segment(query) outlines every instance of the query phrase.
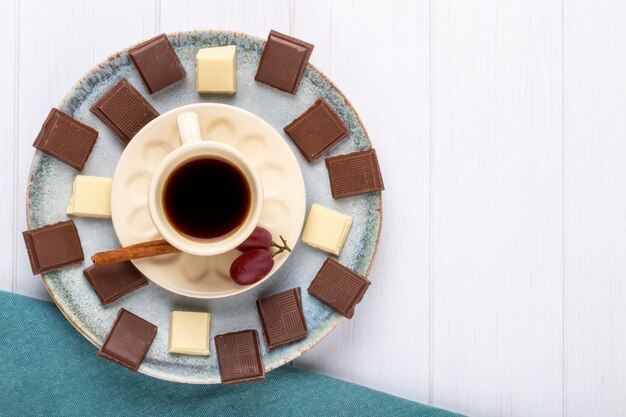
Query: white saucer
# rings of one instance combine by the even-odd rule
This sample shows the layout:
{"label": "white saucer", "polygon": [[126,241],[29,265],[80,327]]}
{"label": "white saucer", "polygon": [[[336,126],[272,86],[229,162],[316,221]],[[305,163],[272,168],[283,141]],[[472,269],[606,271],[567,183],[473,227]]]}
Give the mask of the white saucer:
{"label": "white saucer", "polygon": [[[303,176],[296,158],[282,136],[269,124],[254,114],[233,106],[213,103],[203,103],[180,107],[163,114],[144,127],[130,142],[121,155],[114,174],[111,196],[112,222],[119,241],[122,246],[161,238],[151,219],[147,204],[147,194],[151,176],[159,162],[172,150],[179,146],[176,118],[179,113],[186,111],[194,111],[198,113],[203,138],[220,142],[233,146],[243,153],[255,166],[261,178],[264,189],[264,205],[259,225],[268,229],[277,243],[281,234],[293,250],[300,237],[306,209],[306,195]],[[271,277],[281,266],[290,254],[286,252],[275,257],[274,267],[264,279],[255,284],[243,287],[236,284],[229,277],[230,264],[240,253],[235,250],[218,256],[204,257],[182,253],[132,261],[137,268],[153,282],[175,293],[198,298],[218,298],[238,294],[252,288]]]}

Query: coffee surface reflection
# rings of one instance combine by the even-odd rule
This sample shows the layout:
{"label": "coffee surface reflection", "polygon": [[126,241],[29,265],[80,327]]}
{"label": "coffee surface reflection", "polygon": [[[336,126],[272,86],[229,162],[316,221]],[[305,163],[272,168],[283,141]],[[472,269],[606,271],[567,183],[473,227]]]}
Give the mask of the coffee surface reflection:
{"label": "coffee surface reflection", "polygon": [[188,161],[175,168],[166,179],[163,191],[163,207],[168,221],[179,233],[191,239],[211,241],[226,237],[237,230],[247,218],[251,204],[251,190],[246,178],[239,168],[230,163],[218,158],[206,157]]}

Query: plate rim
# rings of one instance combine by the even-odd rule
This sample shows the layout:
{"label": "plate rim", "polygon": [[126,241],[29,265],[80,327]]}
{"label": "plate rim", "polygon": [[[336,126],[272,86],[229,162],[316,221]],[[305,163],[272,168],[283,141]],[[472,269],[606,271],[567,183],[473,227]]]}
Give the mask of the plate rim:
{"label": "plate rim", "polygon": [[[81,87],[86,80],[109,62],[118,58],[140,44],[153,37],[149,37],[130,45],[111,54],[88,69],[71,87],[56,107],[62,107],[71,100],[74,92]],[[327,328],[321,331],[319,337],[304,348],[293,351],[283,359],[282,363],[277,366],[265,366],[265,371],[269,372],[294,360],[315,346],[326,337],[342,322],[347,319],[334,311],[329,318]],[[266,40],[258,36],[239,31],[212,29],[197,29],[184,31],[164,32],[168,37],[189,36],[196,34],[218,34],[249,39],[265,46]],[[95,337],[84,330],[73,320],[57,298],[49,283],[47,273],[41,273],[41,277],[48,292],[55,305],[78,332],[97,348],[101,347]],[[325,73],[309,62],[307,67],[324,79],[339,95],[354,114],[370,147],[373,148],[371,140],[359,114],[344,93]],[[161,373],[151,368],[140,366],[138,372],[156,378],[173,382],[198,385],[204,385],[220,383],[220,379],[216,381],[208,380],[188,380],[183,377],[177,377],[167,373]],[[31,163],[26,191],[26,217],[28,230],[32,228],[33,220],[31,214],[31,190],[35,173],[35,165],[40,159],[42,154],[41,150],[36,150]],[[374,193],[378,195],[379,205],[379,225],[372,255],[364,277],[369,278],[379,247],[383,224],[383,206],[382,193],[379,191]]]}

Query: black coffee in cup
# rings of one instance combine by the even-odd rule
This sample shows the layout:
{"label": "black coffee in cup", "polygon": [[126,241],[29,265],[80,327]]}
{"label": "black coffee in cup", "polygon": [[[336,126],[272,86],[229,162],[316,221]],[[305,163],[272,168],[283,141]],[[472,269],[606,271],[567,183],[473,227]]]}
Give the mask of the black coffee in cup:
{"label": "black coffee in cup", "polygon": [[164,211],[169,222],[180,234],[195,240],[215,240],[226,237],[237,230],[245,221],[248,216],[251,205],[251,188],[245,175],[239,168],[228,162],[221,159],[210,157],[204,157],[185,162],[172,171],[165,182],[162,195]]}

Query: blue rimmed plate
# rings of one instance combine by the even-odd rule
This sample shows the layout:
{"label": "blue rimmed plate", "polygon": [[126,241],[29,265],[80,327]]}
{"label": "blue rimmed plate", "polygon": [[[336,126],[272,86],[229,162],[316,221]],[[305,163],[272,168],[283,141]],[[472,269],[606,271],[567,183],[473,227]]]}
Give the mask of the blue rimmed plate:
{"label": "blue rimmed plate", "polygon": [[[88,110],[112,85],[126,77],[160,113],[188,104],[213,102],[234,105],[258,115],[279,131],[321,97],[329,103],[348,127],[351,136],[332,149],[328,156],[364,150],[372,145],[358,116],[344,95],[318,70],[309,64],[295,97],[253,81],[264,44],[263,40],[239,33],[219,31],[193,31],[168,35],[188,75],[184,80],[152,95],[148,94],[127,54],[129,48],[113,55],[87,73],[69,92],[58,107],[62,110],[99,131],[99,138],[81,174],[111,177],[123,149],[110,130]],[[174,310],[198,310],[211,312],[211,336],[244,329],[256,329],[262,334],[255,303],[256,299],[297,286],[302,288],[302,303],[309,331],[307,338],[268,352],[262,344],[262,357],[267,372],[296,358],[316,344],[339,323],[342,317],[308,294],[306,289],[325,259],[327,254],[300,243],[281,269],[269,280],[245,293],[223,299],[201,300],[176,295],[154,284],[140,289],[106,307],[102,307],[81,272],[91,261],[42,275],[52,298],[71,323],[96,346],[101,346],[120,308],[124,307],[158,326],[158,334],[139,371],[158,378],[184,383],[219,383],[220,379],[213,341],[210,356],[202,357],[168,354],[167,349],[169,313]],[[323,159],[311,164],[303,159],[291,141],[283,134],[285,140],[295,153],[303,173],[307,192],[307,209],[314,202],[353,216],[353,225],[339,260],[343,264],[366,276],[369,272],[375,253],[381,228],[381,198],[379,193],[338,200],[332,199]],[[73,178],[79,172],[37,150],[32,163],[27,200],[27,218],[30,229],[67,219],[65,211],[72,189]],[[238,88],[235,95],[198,95],[195,91],[195,55],[199,48],[237,44]],[[74,218],[87,259],[93,253],[120,246],[109,219]],[[375,284],[369,291],[376,291]]]}

